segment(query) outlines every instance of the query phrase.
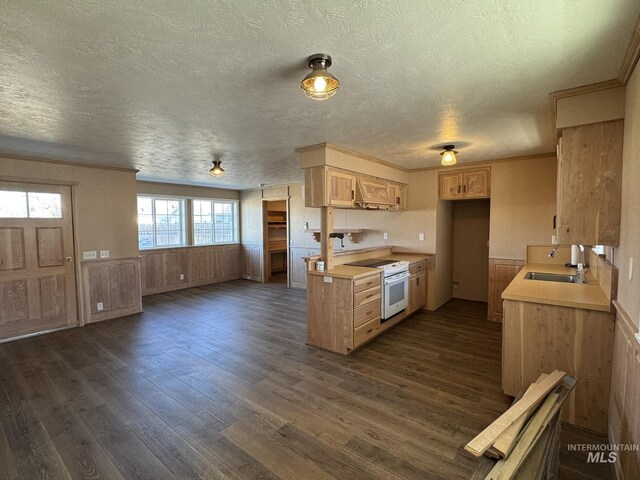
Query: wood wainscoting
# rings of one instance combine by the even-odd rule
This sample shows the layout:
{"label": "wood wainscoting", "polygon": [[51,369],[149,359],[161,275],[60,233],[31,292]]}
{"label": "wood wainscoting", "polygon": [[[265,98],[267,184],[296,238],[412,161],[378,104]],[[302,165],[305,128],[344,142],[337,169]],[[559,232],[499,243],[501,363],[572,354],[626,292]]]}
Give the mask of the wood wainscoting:
{"label": "wood wainscoting", "polygon": [[526,263],[522,260],[506,259],[489,258],[489,277],[488,308],[487,319],[493,321],[502,321],[503,315],[503,302],[501,297],[502,293]]}
{"label": "wood wainscoting", "polygon": [[239,244],[231,244],[229,245],[218,245],[149,250],[140,252],[141,260],[142,296],[147,295],[236,279],[241,278],[241,249]]}
{"label": "wood wainscoting", "polygon": [[[640,403],[640,345],[635,338],[638,328],[618,302],[614,301],[617,313],[615,326],[611,388],[611,393],[609,405],[609,439],[611,444],[619,444],[636,445],[640,444],[640,411],[638,407]],[[640,478],[640,451],[619,451],[615,466],[618,479],[628,480]]]}
{"label": "wood wainscoting", "polygon": [[262,245],[254,244],[242,244],[242,278],[255,281],[262,281],[263,277],[263,257],[262,253],[263,249]]}
{"label": "wood wainscoting", "polygon": [[[132,257],[123,259],[99,261],[82,262],[81,267],[83,299],[83,320],[85,324],[142,312],[140,257]],[[102,303],[102,310],[98,309],[98,303]]]}
{"label": "wood wainscoting", "polygon": [[291,288],[298,288],[307,289],[307,265],[304,257],[306,257],[320,254],[320,248],[304,247],[290,247],[289,260],[290,284]]}

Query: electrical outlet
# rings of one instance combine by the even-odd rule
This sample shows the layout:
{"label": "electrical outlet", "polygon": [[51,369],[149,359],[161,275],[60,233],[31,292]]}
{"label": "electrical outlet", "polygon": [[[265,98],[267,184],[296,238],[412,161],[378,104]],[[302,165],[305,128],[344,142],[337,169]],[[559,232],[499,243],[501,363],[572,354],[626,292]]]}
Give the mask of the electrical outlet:
{"label": "electrical outlet", "polygon": [[185,275],[181,273],[179,277],[180,279],[180,281],[184,281],[185,277]]}
{"label": "electrical outlet", "polygon": [[90,260],[95,259],[97,258],[97,254],[96,251],[84,251],[83,254],[83,259],[86,260]]}
{"label": "electrical outlet", "polygon": [[110,256],[110,251],[108,250],[100,250],[100,258],[102,259],[109,258]]}
{"label": "electrical outlet", "polygon": [[631,281],[633,277],[633,257],[629,257],[628,260],[628,277],[629,281]]}
{"label": "electrical outlet", "polygon": [[103,302],[98,302],[96,307],[98,312],[103,311],[104,309],[104,307]]}
{"label": "electrical outlet", "polygon": [[389,234],[386,232],[383,233],[383,238],[384,240],[388,240],[389,238]]}
{"label": "electrical outlet", "polygon": [[418,236],[419,241],[424,241],[425,239],[425,234],[423,233],[419,233]]}

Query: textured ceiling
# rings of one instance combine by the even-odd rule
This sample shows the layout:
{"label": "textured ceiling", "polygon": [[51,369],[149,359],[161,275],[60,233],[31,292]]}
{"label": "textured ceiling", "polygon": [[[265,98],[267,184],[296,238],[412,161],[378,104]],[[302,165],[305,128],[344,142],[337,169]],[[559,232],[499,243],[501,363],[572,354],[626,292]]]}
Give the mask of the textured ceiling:
{"label": "textured ceiling", "polygon": [[[280,184],[302,179],[294,148],[325,142],[343,146],[410,168],[437,165],[440,157],[432,147],[446,143],[458,143],[462,162],[554,151],[548,92],[616,78],[640,8],[638,0],[380,0],[308,1],[282,0],[159,0],[146,2],[90,0],[4,1],[0,3],[0,152],[136,167],[142,179],[238,188]],[[329,53],[335,61],[330,71],[340,79],[342,87],[332,99],[318,103],[303,96],[298,84],[307,72],[305,57],[318,52]],[[207,174],[213,154],[219,155],[228,174],[218,180]]]}

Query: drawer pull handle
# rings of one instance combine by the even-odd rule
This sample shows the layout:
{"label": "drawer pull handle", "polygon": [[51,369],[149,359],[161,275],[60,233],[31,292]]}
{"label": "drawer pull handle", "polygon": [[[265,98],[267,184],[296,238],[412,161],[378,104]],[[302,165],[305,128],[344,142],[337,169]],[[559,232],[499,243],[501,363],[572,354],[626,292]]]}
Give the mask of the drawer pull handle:
{"label": "drawer pull handle", "polygon": [[368,315],[367,316],[373,313],[373,310],[371,310],[365,313],[367,314],[364,315]]}
{"label": "drawer pull handle", "polygon": [[365,297],[366,298],[370,298],[375,294],[370,294]]}
{"label": "drawer pull handle", "polygon": [[365,334],[371,333],[373,330],[373,328],[371,328],[365,332],[367,333]]}
{"label": "drawer pull handle", "polygon": [[375,282],[372,281],[368,281],[370,282],[366,282],[366,285],[371,285]]}

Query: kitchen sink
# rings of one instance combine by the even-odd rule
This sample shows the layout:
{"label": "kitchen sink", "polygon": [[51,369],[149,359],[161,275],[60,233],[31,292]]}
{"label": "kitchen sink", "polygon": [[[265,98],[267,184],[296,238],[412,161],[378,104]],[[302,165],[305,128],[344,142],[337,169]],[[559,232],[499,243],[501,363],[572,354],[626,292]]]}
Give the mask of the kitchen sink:
{"label": "kitchen sink", "polygon": [[577,283],[577,278],[575,275],[563,274],[558,274],[538,272],[528,272],[524,278],[529,280],[550,281],[554,282],[571,283]]}

